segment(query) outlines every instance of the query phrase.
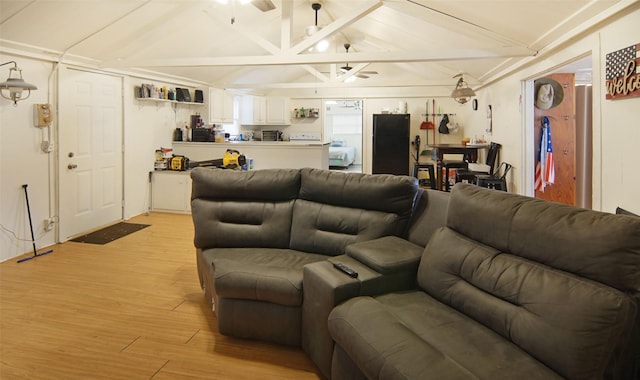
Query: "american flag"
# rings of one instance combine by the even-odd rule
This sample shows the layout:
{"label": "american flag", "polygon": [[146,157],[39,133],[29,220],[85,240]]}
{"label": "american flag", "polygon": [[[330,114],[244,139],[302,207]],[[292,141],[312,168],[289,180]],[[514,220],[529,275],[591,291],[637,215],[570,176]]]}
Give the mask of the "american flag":
{"label": "american flag", "polygon": [[555,182],[555,171],[551,135],[549,120],[546,116],[543,119],[543,127],[541,137],[540,149],[535,172],[535,190],[544,192],[546,186]]}
{"label": "american flag", "polygon": [[636,44],[611,53],[606,54],[606,79],[609,80],[621,77],[625,75],[625,70],[629,61],[634,60],[636,61],[636,73],[640,73],[640,68],[638,64],[640,61],[640,44]]}

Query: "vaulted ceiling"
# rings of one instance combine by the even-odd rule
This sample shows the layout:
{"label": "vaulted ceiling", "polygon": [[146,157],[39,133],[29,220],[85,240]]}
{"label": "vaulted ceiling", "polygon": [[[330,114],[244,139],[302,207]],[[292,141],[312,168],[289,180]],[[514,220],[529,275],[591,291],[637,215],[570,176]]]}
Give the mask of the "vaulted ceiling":
{"label": "vaulted ceiling", "polygon": [[[226,5],[216,0],[0,0],[0,46],[4,52],[24,52],[56,61],[131,73],[158,74],[224,88],[253,89],[341,87],[348,76],[366,73],[367,79],[357,78],[357,86],[430,86],[451,91],[456,74],[463,73],[472,87],[478,86],[541,53],[558,47],[561,42],[577,35],[635,2],[631,0],[509,0],[253,0],[253,4],[243,4],[243,0],[228,0]],[[331,45],[325,53],[311,49],[321,39],[327,39]],[[322,4],[317,13],[318,30],[313,33],[306,28],[315,25],[316,12],[312,7],[313,2]],[[339,68],[348,64],[352,69],[345,74]],[[275,9],[264,11],[258,8],[273,4]],[[344,47],[345,42],[351,45],[348,54]]]}

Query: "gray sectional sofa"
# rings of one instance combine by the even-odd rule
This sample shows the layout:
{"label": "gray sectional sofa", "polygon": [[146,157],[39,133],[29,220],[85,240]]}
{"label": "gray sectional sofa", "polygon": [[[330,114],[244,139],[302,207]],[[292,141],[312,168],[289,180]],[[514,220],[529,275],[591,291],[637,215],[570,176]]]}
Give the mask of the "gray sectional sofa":
{"label": "gray sectional sofa", "polygon": [[192,214],[194,222],[198,270],[202,287],[214,306],[220,332],[232,336],[258,339],[290,345],[301,345],[301,316],[303,267],[308,264],[325,260],[329,257],[343,254],[347,245],[389,235],[406,236],[418,190],[417,182],[411,177],[354,175],[314,169],[286,170],[237,171],[218,169],[197,168],[192,171]]}
{"label": "gray sectional sofa", "polygon": [[[193,210],[199,271],[205,293],[214,300],[221,333],[301,345],[327,379],[640,379],[640,218],[597,212],[458,183],[450,193],[417,190],[413,178],[343,174],[306,169],[267,171],[268,181],[260,174],[201,170],[194,170]],[[395,222],[388,231],[342,237],[329,244],[324,216],[336,215],[329,230],[351,231],[349,214],[375,213],[366,203],[395,194],[388,203],[399,207],[385,208]],[[265,215],[282,203],[292,203],[289,243],[274,248],[275,234],[241,239],[243,227],[225,223],[257,225],[256,215]],[[391,187],[406,185],[405,191],[363,193],[361,197],[348,196],[356,186],[382,183]],[[285,303],[278,294],[294,291],[278,282],[283,278],[295,279],[295,302]],[[294,178],[285,201],[279,197],[283,190],[276,184],[291,176],[301,180],[296,194]],[[262,314],[283,314],[270,309],[289,308],[288,319],[263,321]],[[356,279],[334,269],[334,262],[344,263],[359,273]],[[254,215],[251,223],[237,221],[244,212]],[[304,243],[291,237],[302,226]],[[291,260],[288,255],[312,255],[307,259]],[[312,202],[315,211],[296,209]],[[228,187],[229,191],[205,190],[213,186]],[[292,216],[301,211],[306,223]],[[288,273],[281,267],[292,261]],[[295,338],[288,337],[289,330],[296,330]],[[235,319],[229,327],[226,318]]]}

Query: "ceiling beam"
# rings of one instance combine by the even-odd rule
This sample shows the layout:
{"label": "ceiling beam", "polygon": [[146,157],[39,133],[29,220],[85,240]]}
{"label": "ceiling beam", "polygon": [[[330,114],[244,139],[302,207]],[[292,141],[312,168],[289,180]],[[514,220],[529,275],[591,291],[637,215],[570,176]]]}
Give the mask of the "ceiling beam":
{"label": "ceiling beam", "polygon": [[292,0],[283,0],[281,7],[281,50],[289,49],[291,45],[292,32],[293,18],[293,9]]}
{"label": "ceiling beam", "polygon": [[324,88],[334,88],[338,87],[351,86],[357,83],[357,87],[443,87],[448,89],[449,93],[455,86],[455,81],[440,81],[436,80],[430,81],[386,81],[374,80],[370,79],[360,79],[350,84],[346,84],[341,81],[319,82],[303,82],[281,83],[267,83],[263,84],[257,83],[230,83],[225,85],[225,88],[232,89],[289,89]]}
{"label": "ceiling beam", "polygon": [[443,61],[488,59],[535,56],[530,50],[517,47],[504,47],[499,52],[474,49],[440,49],[436,51],[398,51],[350,53],[282,55],[235,56],[227,57],[200,57],[153,59],[126,59],[105,63],[105,67],[207,67],[244,65],[245,66],[262,66],[341,63],[347,62],[360,63],[364,62],[371,63],[424,62],[434,62]]}
{"label": "ceiling beam", "polygon": [[328,82],[329,80],[329,78],[325,75],[317,70],[311,66],[307,65],[303,65],[302,67],[308,72],[318,79],[324,82]]}
{"label": "ceiling beam", "polygon": [[334,21],[309,37],[305,39],[291,48],[283,52],[284,55],[294,55],[305,51],[323,39],[328,37],[345,27],[365,17],[383,5],[382,1],[374,1],[355,9],[344,16]]}

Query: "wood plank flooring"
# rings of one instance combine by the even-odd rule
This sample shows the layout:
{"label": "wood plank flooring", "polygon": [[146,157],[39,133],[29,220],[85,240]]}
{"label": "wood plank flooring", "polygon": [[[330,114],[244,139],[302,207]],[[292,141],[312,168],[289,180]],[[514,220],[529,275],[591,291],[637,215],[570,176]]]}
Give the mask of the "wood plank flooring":
{"label": "wood plank flooring", "polygon": [[54,252],[19,264],[13,259],[0,264],[0,380],[24,379],[154,379],[320,379],[319,371],[300,349],[222,336],[217,330],[214,316],[199,287],[193,243],[193,227],[190,215],[152,213],[132,218],[129,222],[150,224],[151,226],[105,245],[68,242],[52,246]]}

